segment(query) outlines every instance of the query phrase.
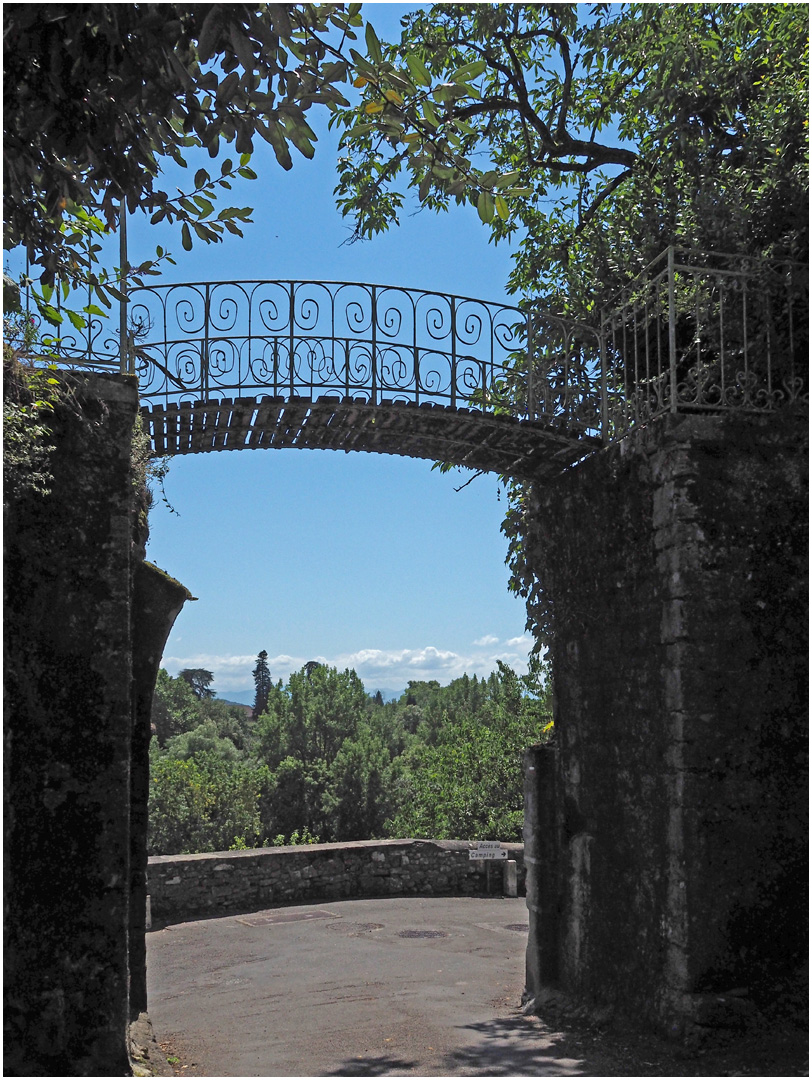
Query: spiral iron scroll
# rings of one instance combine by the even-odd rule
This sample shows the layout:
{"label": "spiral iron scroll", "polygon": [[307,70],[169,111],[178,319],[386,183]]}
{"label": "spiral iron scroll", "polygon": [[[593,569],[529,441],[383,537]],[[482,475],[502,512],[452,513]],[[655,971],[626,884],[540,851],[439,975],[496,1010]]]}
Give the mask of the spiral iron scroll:
{"label": "spiral iron scroll", "polygon": [[634,426],[668,411],[729,410],[765,412],[784,407],[808,408],[808,266],[670,249],[657,259],[602,312],[600,330],[536,310],[421,290],[357,283],[306,281],[254,281],[142,286],[131,291],[128,300],[128,342],[122,351],[114,319],[93,316],[84,330],[63,329],[56,349],[65,366],[116,369],[123,351],[136,371],[143,400],[166,404],[240,397],[333,398],[377,404],[385,401],[440,405],[537,420],[569,435],[599,435],[607,442],[622,437]]}
{"label": "spiral iron scroll", "polygon": [[619,438],[634,426],[666,412],[731,411],[766,413],[788,407],[808,408],[808,385],[805,374],[808,354],[808,268],[797,264],[758,262],[731,256],[691,253],[694,261],[681,260],[677,252],[669,274],[662,257],[648,278],[642,277],[622,292],[617,306],[604,314],[603,330],[606,349],[608,438]]}
{"label": "spiral iron scroll", "polygon": [[547,320],[543,330],[539,316],[529,317],[522,309],[468,298],[402,288],[351,283],[256,281],[155,286],[133,290],[130,303],[130,324],[142,328],[143,341],[136,341],[136,366],[142,398],[165,403],[248,396],[301,397],[314,400],[327,395],[376,404],[384,401],[439,404],[528,417],[576,431],[594,430],[599,410],[594,372],[600,344],[594,331],[588,345],[589,363],[584,362],[585,342],[574,345],[572,327],[561,320]]}

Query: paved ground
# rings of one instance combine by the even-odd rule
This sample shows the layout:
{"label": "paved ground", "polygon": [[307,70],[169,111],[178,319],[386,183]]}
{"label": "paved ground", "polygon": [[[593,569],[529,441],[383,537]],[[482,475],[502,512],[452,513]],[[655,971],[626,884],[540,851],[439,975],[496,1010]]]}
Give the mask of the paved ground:
{"label": "paved ground", "polygon": [[520,1015],[528,912],[523,899],[467,898],[397,898],[386,900],[358,900],[278,909],[246,915],[172,925],[147,935],[149,1011],[159,1044],[166,1044],[182,1075],[223,1076],[441,1076],[579,1075],[585,1072],[578,1060],[557,1055],[555,1037],[535,1018]]}

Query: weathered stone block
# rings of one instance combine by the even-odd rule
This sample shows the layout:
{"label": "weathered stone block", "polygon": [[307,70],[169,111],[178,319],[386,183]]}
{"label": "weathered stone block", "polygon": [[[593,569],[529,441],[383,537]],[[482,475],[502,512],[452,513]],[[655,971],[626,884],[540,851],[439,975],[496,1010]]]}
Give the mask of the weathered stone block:
{"label": "weathered stone block", "polygon": [[[698,417],[669,418],[565,472],[535,492],[539,528],[529,536],[528,553],[550,603],[553,634],[551,653],[556,694],[556,814],[526,840],[531,931],[528,947],[528,984],[543,977],[537,956],[547,947],[544,969],[581,998],[611,1003],[667,1027],[676,1014],[690,1020],[690,995],[739,984],[770,998],[768,971],[787,970],[805,951],[805,928],[790,899],[806,881],[806,757],[798,754],[805,738],[807,644],[804,425],[790,418]],[[544,868],[567,867],[562,879],[538,874],[533,846],[545,837]],[[534,922],[542,881],[553,893],[544,903],[554,922]]]}
{"label": "weathered stone block", "polygon": [[136,533],[130,451],[138,400],[135,380],[97,376],[64,376],[76,397],[49,417],[56,447],[51,459],[51,494],[9,499],[5,517],[5,856],[5,1068],[9,1075],[63,1075],[66,1067],[86,1075],[124,1075],[128,1069],[128,1046],[130,953],[127,936],[144,930],[144,893],[132,900],[137,869],[130,831],[133,740],[136,700],[134,688],[132,601]]}
{"label": "weathered stone block", "polygon": [[[435,895],[470,895],[485,890],[486,874],[468,860],[468,842],[448,841],[365,841],[354,843],[309,846],[306,854],[294,849],[273,849],[273,897],[280,902],[311,897],[378,896],[424,892]],[[162,920],[266,906],[270,899],[259,879],[265,880],[268,850],[233,853],[226,864],[222,854],[171,857],[163,855],[150,860],[150,881],[154,918]],[[522,845],[512,844],[507,846],[517,866],[520,889],[524,882]],[[229,865],[234,873],[225,876],[214,869],[221,865]],[[168,882],[177,877],[178,885],[169,888]],[[374,854],[384,855],[384,859],[373,859]]]}

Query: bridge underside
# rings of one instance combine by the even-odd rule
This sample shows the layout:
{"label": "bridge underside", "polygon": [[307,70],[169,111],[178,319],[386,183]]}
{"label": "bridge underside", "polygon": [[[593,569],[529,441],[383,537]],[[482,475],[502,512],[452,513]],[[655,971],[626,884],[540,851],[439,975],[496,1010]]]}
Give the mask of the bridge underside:
{"label": "bridge underside", "polygon": [[145,406],[140,410],[156,456],[189,454],[216,450],[290,448],[367,451],[447,462],[477,470],[506,474],[520,480],[535,480],[558,473],[601,445],[597,438],[564,434],[541,422],[487,414],[471,409],[453,408],[427,402],[419,404],[384,401],[374,405],[366,401],[324,396],[317,399],[270,397]]}

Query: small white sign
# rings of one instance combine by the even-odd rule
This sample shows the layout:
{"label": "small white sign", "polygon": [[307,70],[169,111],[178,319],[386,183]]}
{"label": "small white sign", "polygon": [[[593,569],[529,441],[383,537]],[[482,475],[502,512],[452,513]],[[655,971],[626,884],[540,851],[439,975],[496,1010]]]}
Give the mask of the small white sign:
{"label": "small white sign", "polygon": [[478,841],[475,848],[469,850],[469,861],[476,860],[507,860],[509,852],[501,847],[501,842],[497,841]]}

